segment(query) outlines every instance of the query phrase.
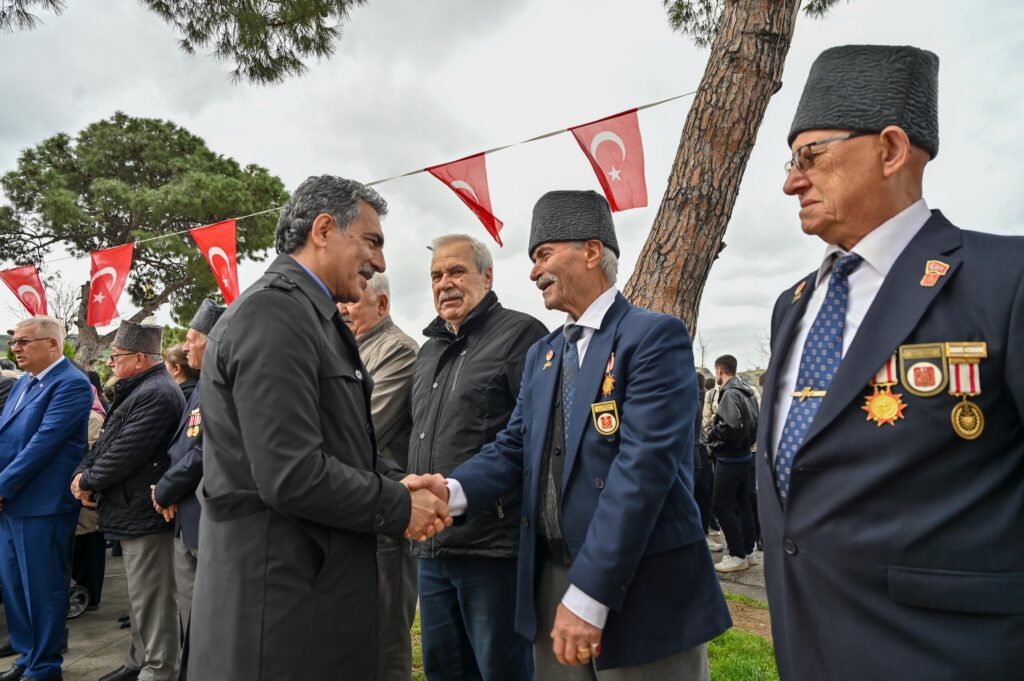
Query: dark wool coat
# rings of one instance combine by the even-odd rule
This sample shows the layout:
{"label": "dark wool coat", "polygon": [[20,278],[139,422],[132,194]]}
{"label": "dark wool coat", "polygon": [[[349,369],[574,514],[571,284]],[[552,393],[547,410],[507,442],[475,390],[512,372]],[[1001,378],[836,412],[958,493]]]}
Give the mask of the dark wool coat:
{"label": "dark wool coat", "polygon": [[410,496],[403,486],[380,471],[370,413],[371,382],[358,354],[355,340],[321,286],[289,255],[280,255],[262,277],[231,305],[209,335],[201,376],[204,478],[198,494],[203,507],[191,624],[190,681],[269,681],[281,679],[373,679],[376,588],[376,533],[400,535],[409,524]]}

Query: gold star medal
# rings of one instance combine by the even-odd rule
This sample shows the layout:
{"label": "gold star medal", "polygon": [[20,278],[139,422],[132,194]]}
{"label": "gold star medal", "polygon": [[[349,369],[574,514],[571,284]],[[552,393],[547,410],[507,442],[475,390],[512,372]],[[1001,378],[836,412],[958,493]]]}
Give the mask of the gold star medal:
{"label": "gold star medal", "polygon": [[862,409],[867,412],[866,420],[875,422],[879,428],[882,424],[895,425],[896,421],[905,418],[903,413],[907,406],[902,400],[902,393],[892,393],[892,386],[896,384],[897,371],[896,364],[896,354],[894,353],[882,368],[875,375],[871,382],[873,393],[865,398],[866,402]]}
{"label": "gold star medal", "polygon": [[613,372],[615,360],[615,353],[612,352],[608,361],[604,378],[602,382],[602,396],[607,397],[611,395],[614,388],[615,380],[612,372]]}
{"label": "gold star medal", "polygon": [[981,394],[980,378],[980,360],[987,357],[987,344],[983,342],[946,342],[946,353],[949,363],[949,393],[954,396],[961,397],[961,401],[955,406],[951,414],[952,426],[957,435],[966,440],[974,440],[980,436],[984,428],[984,415],[979,405],[966,398]]}

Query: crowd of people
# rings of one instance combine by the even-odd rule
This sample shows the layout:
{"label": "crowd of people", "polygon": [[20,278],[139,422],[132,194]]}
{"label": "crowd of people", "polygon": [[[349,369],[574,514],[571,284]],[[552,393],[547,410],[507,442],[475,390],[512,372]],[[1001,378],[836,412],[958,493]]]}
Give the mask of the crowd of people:
{"label": "crowd of people", "polygon": [[556,330],[498,302],[492,254],[472,236],[453,233],[433,240],[428,266],[436,313],[421,347],[391,319],[391,289],[384,273],[384,200],[365,184],[330,176],[311,177],[296,189],[277,223],[277,257],[263,276],[226,309],[205,300],[192,320],[182,349],[163,350],[160,326],[122,321],[108,363],[117,379],[111,403],[63,353],[64,335],[56,320],[35,316],[16,325],[11,346],[23,375],[0,382],[0,577],[14,663],[0,681],[60,679],[72,550],[92,553],[93,585],[106,540],[117,540],[124,559],[132,635],[124,663],[100,681],[247,681],[271,678],[410,680],[412,622],[419,602],[424,672],[431,681],[710,679],[707,643],[732,625],[717,575],[764,562],[779,676],[784,680],[1013,678],[1024,665],[1020,511],[1024,506],[1024,319],[1023,240],[960,230],[923,202],[923,169],[937,153],[937,56],[914,47],[846,46],[824,51],[813,67],[790,132],[784,192],[799,198],[802,229],[828,244],[821,266],[779,296],[772,317],[772,360],[757,390],[739,376],[736,356],[717,357],[713,378],[695,370],[688,331],[680,320],[633,306],[617,289],[619,245],[607,200],[589,191],[549,191],[535,204],[527,252],[544,306],[567,314]]}

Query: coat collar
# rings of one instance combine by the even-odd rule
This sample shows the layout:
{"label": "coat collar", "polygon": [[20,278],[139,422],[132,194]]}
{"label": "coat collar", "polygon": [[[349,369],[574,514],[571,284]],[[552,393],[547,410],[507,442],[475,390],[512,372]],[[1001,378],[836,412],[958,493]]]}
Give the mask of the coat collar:
{"label": "coat collar", "polygon": [[29,393],[20,396],[21,386],[27,384],[32,376],[27,373],[18,379],[8,395],[8,400],[14,400],[12,407],[0,423],[0,429],[4,428],[16,415],[40,396],[47,385],[60,379],[68,371],[78,370],[71,366],[71,360],[59,361],[50,367],[41,381],[39,381]]}
{"label": "coat collar", "polygon": [[336,305],[324,292],[320,286],[309,274],[290,254],[279,254],[267,271],[282,277],[287,281],[296,285],[311,302],[318,313],[326,320],[331,320],[338,312]]}
{"label": "coat collar", "polygon": [[[956,274],[963,260],[953,255],[961,246],[963,240],[960,232],[937,209],[897,259],[877,294],[847,352],[804,440],[803,448],[825,428],[853,401],[859,399],[874,375],[912,332],[941,291]],[[931,286],[921,284],[928,260],[937,259],[949,266],[947,273]]]}
{"label": "coat collar", "polygon": [[470,312],[465,321],[460,327],[457,335],[449,329],[447,322],[438,315],[422,332],[426,337],[444,339],[451,341],[471,333],[481,325],[494,312],[502,308],[495,293],[492,289],[484,297],[478,305]]}

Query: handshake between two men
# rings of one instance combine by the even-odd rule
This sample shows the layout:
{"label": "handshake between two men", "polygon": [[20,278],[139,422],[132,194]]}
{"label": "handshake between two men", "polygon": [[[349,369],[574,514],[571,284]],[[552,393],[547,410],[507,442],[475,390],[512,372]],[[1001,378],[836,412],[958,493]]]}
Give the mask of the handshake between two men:
{"label": "handshake between two men", "polygon": [[449,492],[444,477],[439,474],[429,474],[419,475],[411,474],[400,480],[409,490],[412,504],[409,524],[404,534],[406,538],[422,542],[452,525],[453,520],[448,508]]}

